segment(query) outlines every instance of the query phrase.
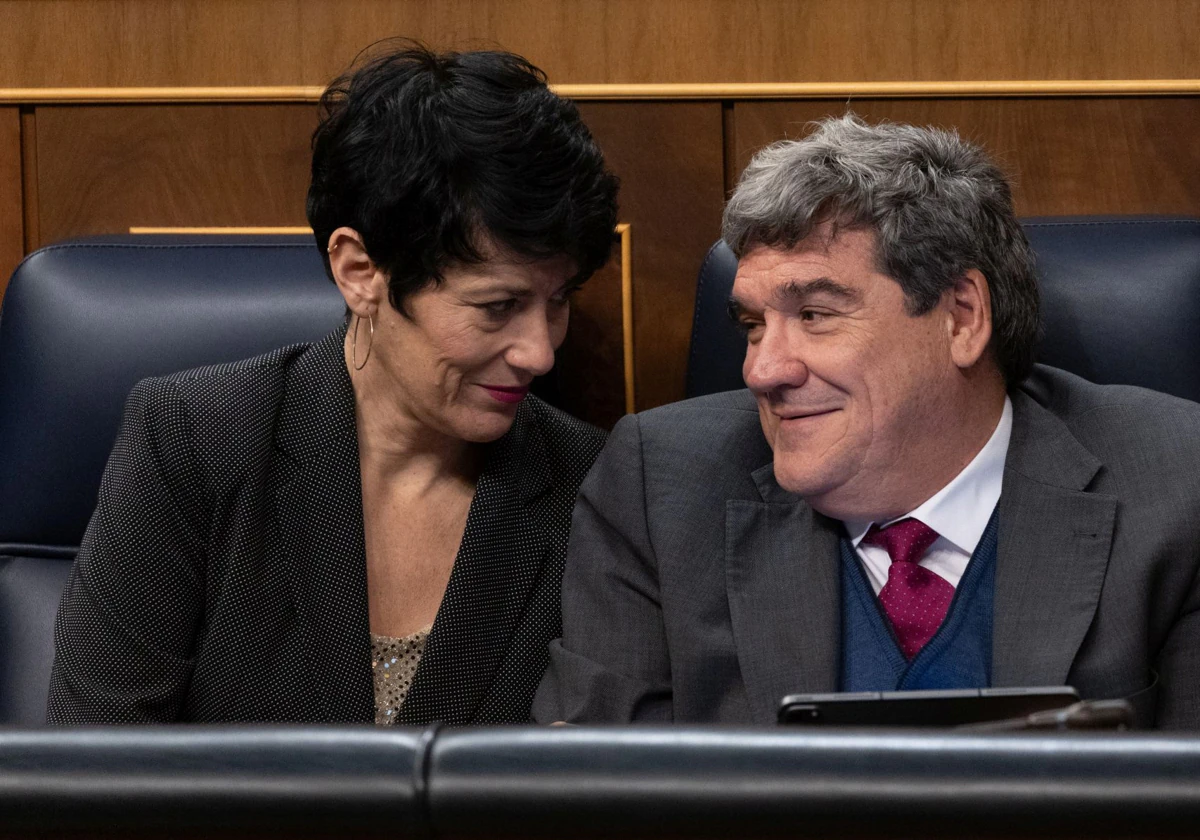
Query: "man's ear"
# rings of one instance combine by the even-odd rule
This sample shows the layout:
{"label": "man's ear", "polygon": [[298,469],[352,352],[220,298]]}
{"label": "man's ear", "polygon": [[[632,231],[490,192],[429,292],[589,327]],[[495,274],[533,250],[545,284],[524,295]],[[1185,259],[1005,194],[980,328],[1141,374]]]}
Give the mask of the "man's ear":
{"label": "man's ear", "polygon": [[992,336],[992,315],[990,289],[987,279],[978,269],[968,269],[954,284],[948,293],[950,309],[950,343],[952,360],[957,367],[964,369],[973,367],[985,353]]}
{"label": "man's ear", "polygon": [[350,227],[339,227],[331,235],[327,246],[331,271],[336,284],[351,312],[362,318],[373,317],[387,296],[387,277],[368,256],[360,234]]}

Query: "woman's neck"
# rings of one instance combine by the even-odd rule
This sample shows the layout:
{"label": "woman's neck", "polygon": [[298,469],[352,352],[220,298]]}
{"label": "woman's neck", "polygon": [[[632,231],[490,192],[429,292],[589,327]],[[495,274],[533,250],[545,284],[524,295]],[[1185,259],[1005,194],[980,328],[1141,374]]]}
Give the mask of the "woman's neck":
{"label": "woman's neck", "polygon": [[358,371],[354,370],[347,357],[356,406],[356,422],[360,463],[365,477],[368,472],[379,478],[404,476],[421,483],[432,483],[447,479],[474,482],[478,472],[479,446],[439,431],[420,421],[398,397],[394,389],[378,379],[379,367],[371,372],[371,364]]}

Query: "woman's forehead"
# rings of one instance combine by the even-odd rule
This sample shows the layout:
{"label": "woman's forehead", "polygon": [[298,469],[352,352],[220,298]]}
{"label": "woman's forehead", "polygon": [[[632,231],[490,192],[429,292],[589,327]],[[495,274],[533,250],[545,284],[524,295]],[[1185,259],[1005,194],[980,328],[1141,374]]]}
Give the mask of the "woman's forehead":
{"label": "woman's forehead", "polygon": [[452,265],[442,272],[445,285],[472,287],[516,284],[530,289],[544,285],[561,286],[574,276],[576,269],[573,261],[565,255],[543,259],[533,259],[508,255],[496,255],[480,263]]}

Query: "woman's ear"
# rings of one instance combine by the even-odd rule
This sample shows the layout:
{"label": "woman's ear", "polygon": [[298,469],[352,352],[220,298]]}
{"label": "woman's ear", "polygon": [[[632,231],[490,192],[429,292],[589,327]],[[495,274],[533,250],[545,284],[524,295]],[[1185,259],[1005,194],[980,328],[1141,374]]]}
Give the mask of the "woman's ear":
{"label": "woman's ear", "polygon": [[327,247],[332,275],[337,286],[351,312],[360,317],[374,316],[387,296],[387,277],[368,256],[360,234],[350,227],[339,227],[330,236]]}

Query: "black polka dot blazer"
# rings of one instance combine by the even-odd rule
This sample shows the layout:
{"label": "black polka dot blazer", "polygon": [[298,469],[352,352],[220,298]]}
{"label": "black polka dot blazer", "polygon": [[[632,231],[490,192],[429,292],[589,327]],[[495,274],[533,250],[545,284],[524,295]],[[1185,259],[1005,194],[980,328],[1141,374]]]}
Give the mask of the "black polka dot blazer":
{"label": "black polka dot blazer", "polygon": [[[263,722],[373,722],[374,710],[364,542],[354,400],[338,330],[317,344],[287,347],[255,359],[145,380],[133,390],[100,488],[97,505],[59,607],[48,713],[52,723],[204,721]],[[547,658],[547,643],[560,634],[560,582],[575,491],[603,444],[603,433],[529,396],[520,406],[512,430],[490,446],[449,582],[399,723],[525,722]]]}

